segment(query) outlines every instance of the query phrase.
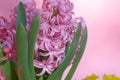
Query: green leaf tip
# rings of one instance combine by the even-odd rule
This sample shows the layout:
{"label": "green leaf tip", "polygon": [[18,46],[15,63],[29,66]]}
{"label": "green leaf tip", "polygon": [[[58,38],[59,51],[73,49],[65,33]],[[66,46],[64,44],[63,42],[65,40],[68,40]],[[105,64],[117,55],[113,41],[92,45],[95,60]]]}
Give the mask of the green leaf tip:
{"label": "green leaf tip", "polygon": [[19,23],[23,24],[24,27],[26,27],[26,12],[24,6],[25,5],[21,2],[19,2],[17,14],[17,18],[16,21],[17,19],[16,23],[16,27],[18,27]]}
{"label": "green leaf tip", "polygon": [[35,75],[34,77],[35,73],[33,64],[34,54],[34,48],[37,36],[37,35],[39,28],[40,21],[39,16],[39,14],[36,14],[33,19],[32,22],[30,29],[28,33],[28,51],[29,55],[28,58],[29,68],[32,79],[33,80],[35,80]]}

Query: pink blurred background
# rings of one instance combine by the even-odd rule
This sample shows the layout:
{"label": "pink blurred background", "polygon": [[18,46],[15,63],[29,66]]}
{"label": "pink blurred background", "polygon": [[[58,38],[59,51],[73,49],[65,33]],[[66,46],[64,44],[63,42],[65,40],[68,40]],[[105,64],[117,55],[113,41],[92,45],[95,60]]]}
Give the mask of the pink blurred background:
{"label": "pink blurred background", "polygon": [[[72,79],[73,80],[80,80],[86,76],[91,74],[94,73],[98,75],[100,75],[100,79],[97,80],[102,80],[102,76],[104,73],[111,74],[115,74],[118,76],[120,76],[120,38],[120,0],[70,0],[74,3],[75,7],[74,11],[76,12],[75,16],[81,16],[85,19],[88,29],[88,40],[85,52],[77,69]],[[12,9],[16,4],[15,0],[0,0],[0,16],[4,16],[7,18],[9,18],[10,9]],[[37,7],[41,8],[40,7],[42,3],[42,1],[40,0],[36,0],[37,4]],[[67,70],[65,73],[66,74]]]}

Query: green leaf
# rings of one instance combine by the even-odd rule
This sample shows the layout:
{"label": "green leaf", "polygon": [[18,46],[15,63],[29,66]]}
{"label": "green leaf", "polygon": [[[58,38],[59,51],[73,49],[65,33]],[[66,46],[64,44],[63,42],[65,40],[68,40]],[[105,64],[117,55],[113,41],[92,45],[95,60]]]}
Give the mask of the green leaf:
{"label": "green leaf", "polygon": [[80,36],[81,30],[81,25],[79,22],[78,26],[77,31],[75,35],[72,43],[71,46],[67,52],[67,54],[63,62],[62,63],[55,71],[48,79],[49,80],[61,80],[62,75],[64,71],[70,63],[73,58],[75,52],[77,47]]}
{"label": "green leaf", "polygon": [[16,21],[17,19],[16,26],[17,28],[20,23],[22,23],[25,28],[26,26],[26,12],[24,6],[22,2],[20,2],[18,6],[17,17]]}
{"label": "green leaf", "polygon": [[10,64],[11,76],[11,80],[18,80],[17,71],[16,66],[17,68],[16,64],[17,65],[15,60],[10,60]]}
{"label": "green leaf", "polygon": [[[0,57],[3,57],[4,56],[2,52],[2,46],[0,42]],[[0,65],[2,65],[6,62],[5,61],[1,61],[0,59]]]}
{"label": "green leaf", "polygon": [[34,48],[36,40],[39,27],[40,22],[39,18],[39,14],[36,14],[32,22],[28,35],[28,53],[29,57],[28,55],[28,61],[29,65],[30,75],[32,78],[32,80],[35,80],[35,73],[33,64],[34,54]]}
{"label": "green leaf", "polygon": [[11,76],[10,63],[8,59],[7,62],[6,60],[4,65],[1,65],[3,73],[5,76],[6,80],[11,80]]}
{"label": "green leaf", "polygon": [[110,75],[104,74],[103,79],[104,80],[120,80],[120,77],[117,77],[117,76],[113,74],[114,75]]}
{"label": "green leaf", "polygon": [[27,34],[23,25],[21,24],[19,24],[16,32],[16,45],[17,59],[17,71],[19,80],[31,80],[30,71],[29,73],[28,59],[28,43]]}
{"label": "green leaf", "polygon": [[40,80],[44,80],[43,76],[42,76],[38,79]]}
{"label": "green leaf", "polygon": [[[17,76],[13,65],[12,63],[14,63],[12,61],[8,59],[9,60],[4,61],[0,61],[0,67],[2,68],[3,72],[4,76],[5,74],[6,80],[17,80]],[[0,43],[0,57],[3,57],[4,56],[2,52],[2,45]]]}
{"label": "green leaf", "polygon": [[[6,80],[11,80],[11,76],[10,72],[11,74],[10,69],[10,63],[7,59],[7,61],[0,61],[0,63],[4,63],[2,64],[0,64],[0,66],[2,69],[4,76],[5,74]],[[0,43],[0,57],[3,57],[4,56],[2,52],[2,45]]]}
{"label": "green leaf", "polygon": [[84,52],[87,40],[87,28],[86,28],[82,38],[82,40],[78,54],[69,72],[66,78],[64,79],[66,80],[70,80],[72,77],[80,61],[80,59],[81,59]]}
{"label": "green leaf", "polygon": [[81,80],[95,80],[100,77],[95,74],[91,74],[93,75],[88,76]]}
{"label": "green leaf", "polygon": [[65,52],[66,54],[64,55],[67,55],[67,51],[69,50],[70,46],[70,42],[68,42],[66,43]]}

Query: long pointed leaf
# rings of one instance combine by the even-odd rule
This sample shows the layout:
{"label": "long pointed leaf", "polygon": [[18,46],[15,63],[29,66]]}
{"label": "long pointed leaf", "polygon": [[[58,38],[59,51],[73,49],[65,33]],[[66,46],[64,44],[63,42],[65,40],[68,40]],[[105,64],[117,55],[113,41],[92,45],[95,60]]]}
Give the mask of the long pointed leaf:
{"label": "long pointed leaf", "polygon": [[40,80],[44,80],[43,76],[42,76],[38,79]]}
{"label": "long pointed leaf", "polygon": [[[5,76],[6,80],[17,80],[17,76],[15,71],[14,68],[14,67],[11,60],[7,59],[9,60],[4,61],[0,61],[0,66],[2,69],[3,73]],[[3,57],[4,56],[2,52],[2,45],[0,43],[0,57]]]}
{"label": "long pointed leaf", "polygon": [[17,66],[15,65],[17,65],[15,60],[10,60],[10,64],[11,76],[11,80],[18,80],[17,72],[16,68]]}
{"label": "long pointed leaf", "polygon": [[58,68],[51,76],[51,77],[47,79],[50,80],[61,80],[62,75],[64,71],[70,63],[73,57],[77,47],[80,36],[81,30],[81,25],[79,22],[78,26],[77,31],[75,35],[71,46],[67,52],[67,54],[64,60],[60,66]]}
{"label": "long pointed leaf", "polygon": [[[7,61],[0,61],[0,63],[4,63],[2,64],[0,64],[0,66],[2,69],[3,73],[5,76],[6,80],[11,80],[10,76],[11,78],[10,73],[10,63],[7,59]],[[2,52],[2,45],[0,43],[0,57],[4,56]]]}
{"label": "long pointed leaf", "polygon": [[[0,42],[0,57],[3,57],[4,56],[2,52],[2,44]],[[5,61],[0,60],[0,65],[2,65],[6,62]]]}
{"label": "long pointed leaf", "polygon": [[35,73],[33,64],[34,54],[34,48],[35,44],[38,31],[39,27],[39,22],[40,22],[39,18],[39,14],[36,14],[32,22],[28,35],[28,53],[29,57],[28,55],[28,61],[29,65],[30,75],[32,78],[32,80],[35,80]]}
{"label": "long pointed leaf", "polygon": [[22,23],[25,28],[26,26],[26,12],[24,6],[22,2],[20,2],[18,6],[17,17],[16,27],[18,27],[19,23]]}
{"label": "long pointed leaf", "polygon": [[82,41],[80,47],[78,54],[69,72],[66,78],[64,79],[67,80],[71,80],[72,77],[79,63],[82,56],[84,52],[87,40],[87,29],[86,29],[83,35]]}
{"label": "long pointed leaf", "polygon": [[70,42],[68,42],[66,43],[65,52],[66,54],[64,55],[67,55],[67,51],[69,50],[70,46]]}
{"label": "long pointed leaf", "polygon": [[4,65],[1,65],[3,73],[5,76],[6,80],[11,80],[11,75],[10,64],[9,60],[7,60]]}
{"label": "long pointed leaf", "polygon": [[19,25],[16,32],[16,44],[17,58],[17,68],[18,76],[19,80],[31,80],[29,71],[28,60],[28,43],[27,34],[25,30],[23,25],[21,24],[19,24]]}

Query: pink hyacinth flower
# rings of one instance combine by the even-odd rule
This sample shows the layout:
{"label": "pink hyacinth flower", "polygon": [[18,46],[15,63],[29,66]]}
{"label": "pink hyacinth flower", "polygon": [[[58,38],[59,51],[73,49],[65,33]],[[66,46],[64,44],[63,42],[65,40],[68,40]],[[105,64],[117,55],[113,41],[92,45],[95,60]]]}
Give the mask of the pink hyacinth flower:
{"label": "pink hyacinth flower", "polygon": [[[50,74],[61,64],[65,57],[65,48],[66,44],[68,41],[72,42],[74,36],[78,25],[78,22],[81,22],[82,24],[82,33],[83,33],[86,26],[83,19],[81,17],[79,18],[73,19],[72,14],[73,16],[73,11],[72,11],[74,6],[73,5],[69,0],[61,0],[63,1],[57,0],[44,0],[43,2],[42,9],[40,9],[40,19],[41,19],[39,31],[37,38],[37,40],[35,46],[35,56],[34,65],[35,67],[40,69],[42,71],[39,73],[37,73],[37,77],[38,76],[44,75],[47,71],[48,74]],[[79,50],[80,42],[80,41],[79,40],[78,48]],[[77,50],[76,53],[74,57],[75,58],[77,54]],[[51,67],[47,67],[47,65],[49,66]],[[82,38],[81,36],[80,38]],[[42,57],[42,61],[41,59]],[[81,35],[82,37],[82,34]]]}
{"label": "pink hyacinth flower", "polygon": [[[41,72],[35,74],[38,76],[44,75],[45,73],[52,74],[57,67],[62,63],[65,57],[65,47],[67,42],[69,42],[71,43],[76,32],[77,26],[78,26],[78,22],[81,22],[82,26],[82,33],[80,37],[80,39],[78,46],[78,50],[80,46],[80,41],[81,41],[82,35],[86,26],[84,21],[81,17],[73,19],[72,15],[74,14],[73,10],[74,6],[72,2],[69,1],[71,0],[44,0],[43,3],[42,7],[40,10],[36,8],[36,3],[32,0],[30,1],[32,2],[27,2],[22,0],[22,1],[24,4],[26,11],[27,19],[27,23],[26,30],[28,31],[33,18],[37,12],[40,13],[40,26],[37,37],[34,50],[34,60],[33,62],[35,67],[41,70]],[[0,44],[1,42],[3,47],[2,50],[5,54],[5,56],[1,58],[0,59],[1,60],[7,60],[8,58],[12,59],[16,59],[16,48],[15,44],[16,26],[16,22],[17,10],[17,6],[11,11],[13,12],[11,16],[11,21],[9,22],[5,19],[2,17],[0,17]],[[73,63],[77,55],[77,50],[73,59]]]}
{"label": "pink hyacinth flower", "polygon": [[14,44],[15,46],[14,39],[14,35],[12,31],[9,27],[9,22],[8,24],[7,20],[2,17],[0,17],[0,43],[1,43],[3,47],[2,46],[2,50],[5,54],[5,56],[1,58],[0,59],[1,60],[7,60],[8,58],[15,59],[16,57],[15,52],[14,48],[15,50]]}

